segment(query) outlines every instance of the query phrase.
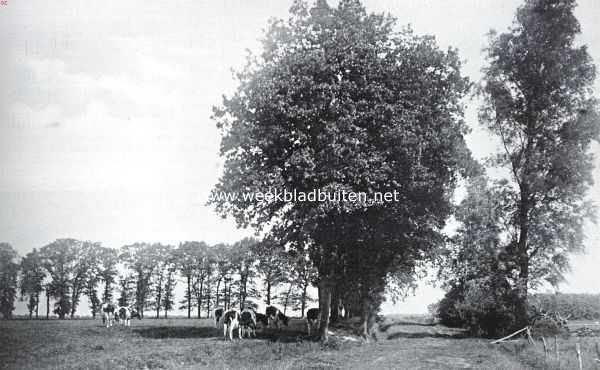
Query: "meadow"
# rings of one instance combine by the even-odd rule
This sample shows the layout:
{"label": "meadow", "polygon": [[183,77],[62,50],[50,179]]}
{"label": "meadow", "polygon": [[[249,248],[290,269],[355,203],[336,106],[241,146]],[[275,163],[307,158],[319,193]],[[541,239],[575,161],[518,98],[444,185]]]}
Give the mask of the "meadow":
{"label": "meadow", "polygon": [[330,344],[324,346],[307,336],[301,319],[292,320],[290,326],[279,332],[274,329],[266,329],[259,333],[257,339],[236,339],[232,342],[223,341],[221,330],[214,328],[212,319],[155,319],[133,320],[130,328],[117,326],[106,329],[99,320],[84,319],[76,320],[16,320],[0,321],[0,367],[7,369],[364,369],[368,368],[391,369],[576,369],[577,360],[574,351],[575,341],[579,341],[584,352],[584,369],[596,369],[594,346],[597,338],[559,338],[561,357],[559,365],[552,356],[545,359],[541,344],[529,345],[524,340],[496,345],[489,344],[490,340],[466,337],[462,331],[434,324],[417,317],[395,316],[386,318],[378,327],[376,340],[365,342],[350,334],[347,326],[333,327]]}

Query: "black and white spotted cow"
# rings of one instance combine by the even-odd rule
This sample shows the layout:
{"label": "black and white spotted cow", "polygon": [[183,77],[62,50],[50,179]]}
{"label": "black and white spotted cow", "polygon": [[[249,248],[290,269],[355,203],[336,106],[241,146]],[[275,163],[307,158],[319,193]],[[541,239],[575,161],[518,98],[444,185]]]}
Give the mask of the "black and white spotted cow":
{"label": "black and white spotted cow", "polygon": [[222,324],[223,324],[221,320],[224,314],[224,308],[218,308],[214,310],[215,327],[218,328],[220,328]]}
{"label": "black and white spotted cow", "polygon": [[246,336],[250,337],[256,337],[256,328],[257,324],[256,319],[256,315],[255,311],[251,308],[246,308],[241,312],[240,317],[240,321],[239,326],[240,324],[241,338]]}
{"label": "black and white spotted cow", "polygon": [[281,323],[282,321],[285,326],[288,326],[289,318],[282,313],[279,309],[273,306],[270,306],[266,308],[266,314],[268,321],[268,326],[274,326],[278,329],[280,329]]}
{"label": "black and white spotted cow", "polygon": [[306,321],[307,325],[307,330],[309,337],[311,334],[311,329],[316,329],[319,322],[319,318],[320,314],[319,308],[312,308],[307,311]]}
{"label": "black and white spotted cow", "polygon": [[240,313],[233,309],[226,312],[225,313],[222,318],[223,324],[224,339],[227,340],[227,338],[233,341],[233,330],[238,329],[238,336],[241,340]]}
{"label": "black and white spotted cow", "polygon": [[266,327],[264,328],[268,327],[268,319],[266,315],[261,313],[257,313],[255,314],[256,318],[257,327],[259,323],[261,326]]}
{"label": "black and white spotted cow", "polygon": [[105,303],[101,305],[102,315],[102,319],[103,325],[104,325],[108,328],[112,326],[114,323],[114,319],[115,311],[116,307],[111,303]]}
{"label": "black and white spotted cow", "polygon": [[130,327],[131,323],[130,321],[131,319],[136,317],[141,320],[141,315],[134,309],[124,306],[120,306],[116,312],[116,317],[118,317],[118,322],[123,326]]}

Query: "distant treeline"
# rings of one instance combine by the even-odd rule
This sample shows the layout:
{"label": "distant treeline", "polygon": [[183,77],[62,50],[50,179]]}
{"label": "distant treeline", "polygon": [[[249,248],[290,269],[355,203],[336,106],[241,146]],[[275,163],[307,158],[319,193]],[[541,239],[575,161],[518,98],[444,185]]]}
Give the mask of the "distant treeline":
{"label": "distant treeline", "polygon": [[[143,315],[153,310],[157,318],[177,308],[187,311],[187,317],[192,317],[192,310],[197,318],[208,317],[215,307],[243,307],[248,299],[256,303],[260,298],[266,305],[277,304],[284,310],[298,310],[302,316],[312,300],[307,289],[314,281],[316,272],[305,255],[298,254],[290,255],[281,244],[250,238],[246,238],[233,244],[210,245],[196,241],[183,242],[176,246],[157,243],[136,243],[116,249],[105,247],[100,243],[73,239],[59,239],[39,249],[34,249],[21,258],[9,243],[0,243],[0,311],[2,318],[12,318],[15,299],[26,300],[30,318],[39,318],[41,305],[48,319],[52,312],[60,318],[75,318],[82,298],[87,297],[93,317],[99,312],[103,302],[112,302],[124,306],[133,306]],[[178,283],[184,286],[183,297],[175,297],[175,287]]]}
{"label": "distant treeline", "polygon": [[567,294],[563,293],[551,294],[534,294],[530,299],[530,303],[546,311],[553,312],[558,312],[565,317],[570,315],[569,320],[600,320],[600,294]]}

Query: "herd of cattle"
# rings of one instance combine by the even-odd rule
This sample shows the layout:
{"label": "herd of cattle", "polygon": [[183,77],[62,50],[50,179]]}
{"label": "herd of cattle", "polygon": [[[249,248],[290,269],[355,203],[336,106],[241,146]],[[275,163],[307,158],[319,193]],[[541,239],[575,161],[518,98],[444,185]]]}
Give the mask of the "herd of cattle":
{"label": "herd of cattle", "polygon": [[101,306],[102,312],[102,319],[103,323],[107,328],[111,327],[115,323],[119,323],[124,326],[130,326],[130,320],[134,318],[142,319],[138,312],[131,308],[123,306],[116,307],[116,306],[110,303],[106,303]]}
{"label": "herd of cattle", "polygon": [[[277,308],[273,306],[268,306],[264,314],[260,313],[256,311],[256,306],[249,305],[240,312],[234,309],[230,309],[226,311],[222,308],[218,308],[214,310],[215,327],[223,329],[224,340],[233,340],[233,333],[237,328],[239,340],[245,337],[256,337],[256,331],[259,326],[280,329],[282,324],[288,326],[290,319]],[[108,328],[112,326],[116,323],[129,327],[131,324],[130,319],[135,318],[142,319],[137,311],[129,307],[121,306],[118,307],[110,303],[106,303],[102,305],[102,320],[104,325]],[[319,322],[319,308],[312,308],[307,311],[306,320],[307,331],[309,336],[316,328]]]}

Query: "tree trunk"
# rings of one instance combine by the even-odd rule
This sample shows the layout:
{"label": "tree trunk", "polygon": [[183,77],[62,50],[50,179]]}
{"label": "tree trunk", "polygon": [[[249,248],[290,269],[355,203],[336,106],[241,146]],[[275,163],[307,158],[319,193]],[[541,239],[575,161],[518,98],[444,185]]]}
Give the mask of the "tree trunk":
{"label": "tree trunk", "polygon": [[328,276],[326,277],[324,276],[319,279],[319,298],[320,320],[319,334],[321,342],[326,343],[328,340],[328,333],[330,313],[331,303],[331,295],[332,285]]}
{"label": "tree trunk", "polygon": [[289,288],[286,294],[286,298],[284,302],[284,311],[283,313],[285,316],[287,308],[289,301],[289,297],[291,293],[293,286],[292,282],[291,284],[290,282]]}
{"label": "tree trunk", "polygon": [[203,277],[202,276],[200,283],[199,294],[197,298],[198,300],[197,305],[198,303],[198,318],[201,318],[201,311],[203,299],[204,282],[205,278]]}
{"label": "tree trunk", "polygon": [[209,318],[211,317],[210,313],[211,305],[211,288],[210,284],[207,284],[207,289],[208,293],[206,298],[206,313],[207,313],[206,317]]}
{"label": "tree trunk", "polygon": [[307,289],[308,285],[308,281],[306,279],[303,283],[302,293],[301,300],[301,317],[303,318],[305,314],[306,307]]}
{"label": "tree trunk", "polygon": [[227,293],[228,295],[227,288],[227,281],[224,280],[223,283],[223,302],[224,310],[227,311],[228,309],[228,300]]}
{"label": "tree trunk", "polygon": [[222,279],[220,277],[217,281],[216,293],[215,300],[215,307],[218,308],[219,306],[219,291]]}
{"label": "tree trunk", "polygon": [[160,315],[161,299],[161,295],[162,293],[160,287],[159,290],[157,294],[156,311],[156,318],[158,319]]}
{"label": "tree trunk", "polygon": [[360,335],[367,340],[369,339],[371,326],[370,325],[370,318],[372,315],[372,308],[371,303],[369,299],[368,292],[363,292],[361,299],[361,306],[360,319],[361,317],[360,326]]}
{"label": "tree trunk", "polygon": [[267,279],[266,286],[267,284],[266,291],[266,302],[267,306],[270,306],[271,304],[271,283],[270,279]]}
{"label": "tree trunk", "polygon": [[337,286],[332,290],[332,298],[331,307],[330,322],[333,323],[337,323],[339,320],[339,309],[340,298]]}
{"label": "tree trunk", "polygon": [[46,301],[47,305],[46,316],[47,321],[49,319],[50,309],[50,296],[47,289],[46,291]]}
{"label": "tree trunk", "polygon": [[516,322],[519,329],[528,325],[528,309],[527,305],[529,266],[528,241],[529,214],[530,206],[528,185],[524,183],[521,186],[521,196],[519,208],[519,225],[520,229],[517,247],[517,254],[519,270],[519,278],[516,285],[517,295],[517,301],[515,306]]}
{"label": "tree trunk", "polygon": [[187,276],[187,316],[189,320],[191,317],[191,277],[189,273]]}

